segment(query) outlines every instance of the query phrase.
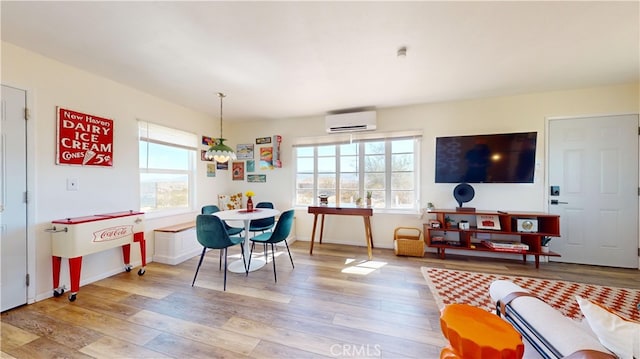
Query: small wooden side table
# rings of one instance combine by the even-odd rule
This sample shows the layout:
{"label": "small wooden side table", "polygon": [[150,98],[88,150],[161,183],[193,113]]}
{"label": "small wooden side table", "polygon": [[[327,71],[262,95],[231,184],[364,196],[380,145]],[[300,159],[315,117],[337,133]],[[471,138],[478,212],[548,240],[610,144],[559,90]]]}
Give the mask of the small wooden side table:
{"label": "small wooden side table", "polygon": [[450,304],[443,309],[440,319],[441,328],[444,336],[449,340],[450,345],[441,351],[440,359],[521,359],[524,354],[524,346],[521,335],[507,322],[496,315],[479,308],[465,304]]}

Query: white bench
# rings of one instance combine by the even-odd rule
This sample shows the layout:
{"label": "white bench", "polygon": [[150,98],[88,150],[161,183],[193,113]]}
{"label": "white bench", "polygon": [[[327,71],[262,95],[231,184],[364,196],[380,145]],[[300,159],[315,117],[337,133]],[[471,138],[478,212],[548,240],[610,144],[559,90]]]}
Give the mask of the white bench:
{"label": "white bench", "polygon": [[155,247],[154,261],[172,265],[176,265],[201,253],[202,249],[202,245],[197,241],[196,234],[196,222],[193,221],[155,229],[154,231]]}

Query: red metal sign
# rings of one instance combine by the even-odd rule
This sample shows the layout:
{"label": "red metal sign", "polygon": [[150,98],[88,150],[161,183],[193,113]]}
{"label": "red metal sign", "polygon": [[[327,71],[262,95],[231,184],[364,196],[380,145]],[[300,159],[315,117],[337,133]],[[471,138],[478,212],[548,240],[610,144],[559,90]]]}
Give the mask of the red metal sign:
{"label": "red metal sign", "polygon": [[61,164],[90,166],[113,166],[113,120],[69,110],[57,107],[57,154],[56,163]]}

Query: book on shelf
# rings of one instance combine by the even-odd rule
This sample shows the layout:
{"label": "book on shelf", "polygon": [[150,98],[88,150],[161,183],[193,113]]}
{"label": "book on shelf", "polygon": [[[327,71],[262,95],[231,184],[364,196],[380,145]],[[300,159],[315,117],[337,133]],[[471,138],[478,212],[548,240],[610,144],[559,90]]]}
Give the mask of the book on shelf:
{"label": "book on shelf", "polygon": [[481,243],[492,249],[497,251],[520,252],[525,252],[529,250],[529,246],[527,244],[515,241],[495,241],[485,240]]}

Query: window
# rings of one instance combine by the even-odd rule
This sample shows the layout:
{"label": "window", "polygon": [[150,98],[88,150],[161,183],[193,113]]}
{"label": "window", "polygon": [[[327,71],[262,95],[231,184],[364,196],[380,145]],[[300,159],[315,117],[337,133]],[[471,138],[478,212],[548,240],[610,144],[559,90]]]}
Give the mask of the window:
{"label": "window", "polygon": [[367,192],[371,193],[372,207],[382,209],[417,210],[419,197],[418,185],[420,139],[419,135],[375,138],[370,135],[359,139],[328,143],[306,144],[302,143],[294,146],[294,155],[296,167],[295,190],[295,205],[305,206],[318,204],[318,195],[329,195],[329,201],[342,205],[357,205],[358,199],[364,204]]}
{"label": "window", "polygon": [[168,214],[192,209],[194,204],[193,200],[195,171],[195,162],[198,142],[197,135],[143,121],[138,121],[139,137],[140,200],[140,210],[147,213],[161,213]]}

